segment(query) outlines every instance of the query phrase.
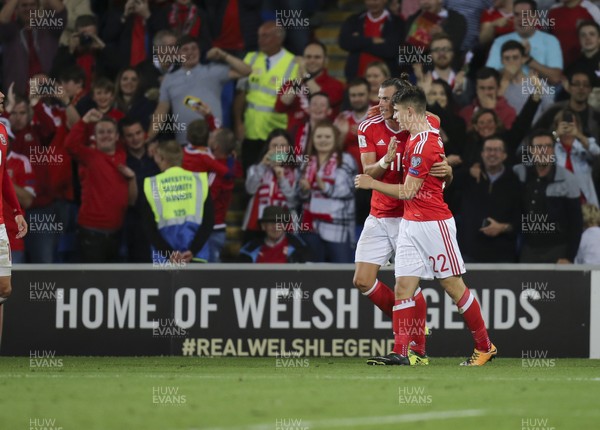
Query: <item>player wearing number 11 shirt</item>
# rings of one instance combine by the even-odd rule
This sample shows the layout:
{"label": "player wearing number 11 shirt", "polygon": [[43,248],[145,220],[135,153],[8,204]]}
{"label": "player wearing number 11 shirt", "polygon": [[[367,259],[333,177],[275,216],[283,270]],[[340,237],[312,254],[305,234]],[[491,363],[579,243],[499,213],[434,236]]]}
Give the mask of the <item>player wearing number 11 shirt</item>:
{"label": "player wearing number 11 shirt", "polygon": [[358,188],[372,189],[405,201],[404,216],[400,226],[396,253],[403,256],[395,260],[395,274],[396,278],[395,293],[396,298],[393,315],[393,328],[395,340],[394,351],[388,355],[374,358],[380,364],[410,365],[409,347],[415,324],[415,301],[413,296],[420,280],[438,278],[443,288],[455,303],[474,339],[475,347],[472,357],[460,364],[468,366],[481,366],[495,357],[498,351],[489,338],[478,302],[465,285],[461,275],[466,271],[456,239],[456,228],[452,214],[443,200],[443,180],[429,175],[432,165],[443,158],[444,151],[438,130],[432,130],[425,116],[426,99],[423,91],[417,87],[410,87],[394,95],[392,102],[395,111],[394,116],[402,128],[409,130],[411,135],[406,145],[403,161],[404,181],[400,184],[386,184],[366,175],[358,175],[355,182]]}
{"label": "player wearing number 11 shirt", "polygon": [[[401,218],[404,211],[404,202],[374,190],[372,197],[370,214],[366,220],[357,246],[355,259],[356,267],[353,284],[384,313],[392,318],[394,302],[394,294],[392,290],[376,278],[381,266],[385,265],[395,253],[397,236]],[[358,130],[358,141],[364,173],[389,184],[398,184],[402,178],[402,157],[405,145],[411,133],[402,129],[392,117],[393,112],[391,101],[393,95],[411,84],[404,79],[391,79],[382,82],[379,91],[379,106],[380,115],[367,119],[360,124]],[[418,289],[415,293],[415,300],[417,304],[417,318],[421,323],[414,333],[411,349],[411,358],[415,364],[429,364],[425,352],[425,337],[426,301]],[[442,161],[439,174],[442,178],[452,172],[446,163]],[[430,115],[428,119],[432,127],[439,128],[439,118]]]}
{"label": "player wearing number 11 shirt", "polygon": [[[19,231],[16,238],[23,238],[27,232],[27,224],[23,216],[23,212],[18,201],[11,179],[6,169],[6,161],[8,150],[8,135],[4,125],[0,123],[0,190],[2,190],[2,198],[0,198],[0,305],[7,300],[11,293],[11,269],[12,265],[11,261],[10,246],[4,221],[2,204],[8,204],[17,224]],[[4,112],[4,94],[0,92],[0,113]]]}

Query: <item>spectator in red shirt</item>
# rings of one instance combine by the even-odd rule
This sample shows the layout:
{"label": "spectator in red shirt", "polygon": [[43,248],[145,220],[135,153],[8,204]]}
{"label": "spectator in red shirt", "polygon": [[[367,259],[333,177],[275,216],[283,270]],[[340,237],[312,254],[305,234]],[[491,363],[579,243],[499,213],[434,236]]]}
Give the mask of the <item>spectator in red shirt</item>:
{"label": "spectator in red shirt", "polygon": [[303,120],[307,113],[310,95],[320,92],[326,93],[329,98],[332,110],[332,119],[338,114],[343,97],[344,85],[339,81],[328,74],[326,67],[328,60],[325,45],[320,42],[316,41],[310,43],[305,47],[303,57],[298,58],[299,68],[298,74],[301,81],[284,82],[278,95],[274,111],[288,114],[288,129],[295,127],[297,122]]}
{"label": "spectator in red shirt", "polygon": [[[217,161],[227,167],[228,171],[224,176],[217,175],[210,188],[215,210],[215,228],[209,239],[209,262],[221,262],[221,252],[225,243],[226,214],[230,206],[234,188],[235,180],[243,177],[243,168],[235,153],[236,142],[234,133],[228,129],[222,128],[214,131],[209,135],[209,147]],[[223,226],[220,231],[216,230],[218,226]]]}
{"label": "spectator in red shirt", "polygon": [[556,4],[552,6],[548,14],[550,26],[550,32],[559,40],[562,51],[564,68],[568,68],[578,57],[581,49],[576,29],[579,22],[592,20],[600,24],[600,10],[597,5],[588,0],[561,0],[560,4]]}
{"label": "spectator in red shirt", "polygon": [[513,0],[494,0],[493,7],[486,10],[482,13],[480,21],[480,29],[479,42],[483,45],[490,45],[496,37],[513,32],[514,28]]}
{"label": "spectator in red shirt", "polygon": [[[99,110],[93,109],[86,113],[82,119],[73,126],[66,140],[66,147],[73,157],[85,168],[81,188],[81,203],[78,222],[79,227],[78,240],[81,261],[85,263],[103,263],[116,261],[118,255],[120,231],[123,225],[127,207],[136,203],[137,189],[135,173],[126,166],[126,152],[117,145],[119,137],[116,123],[112,118],[104,117]],[[90,147],[86,141],[86,131],[89,124],[94,124],[95,147]]]}
{"label": "spectator in red shirt", "polygon": [[357,142],[358,125],[366,118],[369,107],[369,83],[363,78],[356,78],[348,83],[348,97],[350,105],[350,109],[340,113],[334,123],[340,132],[342,139],[344,151],[349,153],[354,159],[357,164],[359,170],[359,174],[362,173],[362,166],[360,152]]}
{"label": "spectator in red shirt", "polygon": [[494,110],[503,123],[505,129],[510,130],[516,117],[516,112],[503,97],[499,95],[500,76],[497,70],[488,67],[484,67],[477,72],[476,79],[476,98],[471,104],[463,108],[459,114],[468,126],[469,131],[471,127],[471,120],[475,111],[482,108]]}
{"label": "spectator in red shirt", "polygon": [[386,7],[387,0],[365,0],[366,11],[351,16],[344,22],[340,31],[338,42],[340,47],[349,52],[345,68],[345,76],[347,81],[357,76],[363,76],[369,63],[376,61],[384,61],[394,76],[399,73],[398,58],[398,51],[404,31],[403,21],[397,16],[392,14]]}
{"label": "spectator in red shirt", "polygon": [[245,244],[240,251],[240,262],[251,263],[302,263],[308,261],[309,257],[309,251],[306,245],[301,239],[286,232],[288,224],[291,218],[289,211],[285,208],[280,206],[269,206],[264,209],[263,214],[259,220],[261,228],[264,232],[265,237],[262,239],[255,239]]}

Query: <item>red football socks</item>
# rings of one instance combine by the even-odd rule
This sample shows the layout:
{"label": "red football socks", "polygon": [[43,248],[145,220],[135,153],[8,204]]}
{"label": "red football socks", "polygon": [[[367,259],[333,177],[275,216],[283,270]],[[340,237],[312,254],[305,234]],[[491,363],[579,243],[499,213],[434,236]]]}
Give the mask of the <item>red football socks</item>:
{"label": "red football socks", "polygon": [[422,355],[426,354],[426,347],[425,349],[426,341],[425,333],[426,327],[426,318],[427,304],[420,287],[413,298],[415,302],[414,318],[415,326],[413,333],[412,339],[411,349],[416,352]]}
{"label": "red football socks", "polygon": [[393,308],[393,326],[395,342],[393,350],[396,353],[406,357],[408,354],[409,344],[413,336],[414,330],[416,329],[415,322],[415,301],[413,296],[411,298],[403,300],[395,300],[395,304]]}
{"label": "red football socks", "polygon": [[377,279],[372,289],[363,294],[365,295],[380,309],[389,317],[392,318],[392,309],[394,305],[395,296],[393,291],[383,283]]}
{"label": "red football socks", "polygon": [[488,352],[491,348],[491,344],[485,324],[483,320],[479,303],[467,288],[457,304],[458,309],[462,316],[474,339],[476,349],[483,352]]}

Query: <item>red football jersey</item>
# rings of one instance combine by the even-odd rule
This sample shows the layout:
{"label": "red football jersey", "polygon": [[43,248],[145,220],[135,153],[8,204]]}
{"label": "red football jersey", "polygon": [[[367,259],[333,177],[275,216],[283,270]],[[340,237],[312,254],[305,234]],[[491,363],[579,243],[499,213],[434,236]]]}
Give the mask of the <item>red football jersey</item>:
{"label": "red football jersey", "polygon": [[[362,122],[358,128],[358,141],[360,153],[364,153],[375,152],[378,160],[385,156],[387,152],[389,143],[392,137],[396,137],[397,143],[396,158],[384,174],[379,180],[385,183],[396,184],[400,183],[402,179],[402,156],[406,142],[409,135],[408,131],[395,131],[390,128],[382,116],[379,115]],[[402,217],[404,209],[403,201],[385,195],[374,190],[372,193],[370,214],[378,218],[395,217]]]}
{"label": "red football jersey", "polygon": [[[387,148],[391,137],[395,136],[397,140],[396,159],[390,166],[383,176],[379,178],[380,182],[397,184],[402,182],[402,157],[405,151],[406,144],[410,136],[409,131],[394,131],[390,129],[381,115],[363,121],[358,128],[358,140],[360,153],[375,152],[377,160],[381,159],[387,152]],[[373,190],[371,202],[371,209],[370,214],[378,218],[393,217],[402,217],[404,210],[404,201],[393,198]],[[434,131],[439,133],[440,124],[438,118],[433,116],[427,115],[427,120]]]}
{"label": "red football jersey", "polygon": [[412,200],[405,200],[404,219],[414,221],[432,221],[449,219],[453,216],[443,198],[444,179],[428,175],[433,164],[441,161],[444,154],[444,146],[439,134],[435,131],[430,130],[419,133],[411,137],[406,145],[403,161],[405,181],[407,175],[424,180],[419,192]]}
{"label": "red football jersey", "polygon": [[[6,160],[6,170],[13,183],[27,190],[35,197],[36,193],[35,188],[35,176],[31,165],[28,158],[23,155],[10,152]],[[6,201],[3,201],[3,214],[10,245],[12,251],[23,251],[25,248],[23,239],[17,239],[18,227],[14,217],[12,209]]]}

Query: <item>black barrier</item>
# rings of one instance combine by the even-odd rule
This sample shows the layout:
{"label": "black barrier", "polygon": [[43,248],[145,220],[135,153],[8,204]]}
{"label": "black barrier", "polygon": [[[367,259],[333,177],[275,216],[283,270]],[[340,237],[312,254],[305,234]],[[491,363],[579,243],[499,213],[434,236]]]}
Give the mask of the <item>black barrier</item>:
{"label": "black barrier", "polygon": [[[392,338],[391,322],[352,286],[352,269],[312,270],[307,266],[284,270],[232,270],[220,265],[221,269],[151,270],[74,270],[18,271],[13,274],[14,293],[5,306],[0,351],[2,355],[39,355],[41,351],[59,355],[147,355],[280,356],[284,357],[317,356],[365,356],[388,352]],[[492,339],[503,357],[588,357],[590,349],[590,271],[473,271],[465,274],[465,281],[478,298]],[[435,333],[428,340],[428,353],[433,356],[464,356],[471,353],[472,339],[457,310],[436,281],[421,283],[428,302],[428,324]],[[383,282],[393,283],[392,272],[382,272]]]}

